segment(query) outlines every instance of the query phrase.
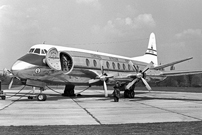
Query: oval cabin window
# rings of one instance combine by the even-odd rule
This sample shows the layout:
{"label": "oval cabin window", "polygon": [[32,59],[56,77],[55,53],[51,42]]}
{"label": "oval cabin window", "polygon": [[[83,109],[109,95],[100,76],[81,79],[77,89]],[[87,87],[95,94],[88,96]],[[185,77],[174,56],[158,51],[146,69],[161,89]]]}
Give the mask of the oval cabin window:
{"label": "oval cabin window", "polygon": [[110,65],[108,61],[106,63],[107,68],[109,69],[110,67]]}
{"label": "oval cabin window", "polygon": [[123,64],[123,70],[125,70],[125,64]]}
{"label": "oval cabin window", "polygon": [[90,64],[90,62],[87,58],[86,60],[86,65],[89,66]]}
{"label": "oval cabin window", "polygon": [[115,65],[114,61],[112,64],[114,70],[116,68]]}
{"label": "oval cabin window", "polygon": [[118,62],[117,66],[118,64],[118,69],[120,69],[120,64]]}
{"label": "oval cabin window", "polygon": [[131,70],[131,67],[128,63],[128,70]]}
{"label": "oval cabin window", "polygon": [[93,60],[94,67],[97,67],[97,61],[95,60]]}

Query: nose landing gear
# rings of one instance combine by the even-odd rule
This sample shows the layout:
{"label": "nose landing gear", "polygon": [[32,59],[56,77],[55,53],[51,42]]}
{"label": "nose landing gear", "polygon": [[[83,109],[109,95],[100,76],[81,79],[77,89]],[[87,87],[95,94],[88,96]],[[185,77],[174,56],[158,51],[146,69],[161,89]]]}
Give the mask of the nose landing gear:
{"label": "nose landing gear", "polygon": [[44,89],[42,86],[40,89],[40,94],[37,95],[37,100],[40,101],[45,101],[47,98],[46,94],[44,94],[41,92],[45,90]]}
{"label": "nose landing gear", "polygon": [[47,95],[42,93],[43,90],[44,92],[44,88],[42,88],[44,87],[40,88],[40,94],[36,95],[34,95],[35,93],[35,87],[33,87],[33,95],[28,96],[28,99],[32,99],[31,100],[35,98],[39,101],[46,101],[47,97]]}

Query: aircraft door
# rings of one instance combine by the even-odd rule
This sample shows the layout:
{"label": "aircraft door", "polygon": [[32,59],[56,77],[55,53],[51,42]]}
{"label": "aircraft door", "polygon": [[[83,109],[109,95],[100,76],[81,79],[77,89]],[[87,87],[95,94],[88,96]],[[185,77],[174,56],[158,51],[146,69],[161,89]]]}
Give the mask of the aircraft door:
{"label": "aircraft door", "polygon": [[61,70],[62,69],[61,66],[60,56],[58,50],[55,48],[50,48],[47,53],[46,57],[46,61],[49,67],[55,70]]}
{"label": "aircraft door", "polygon": [[65,52],[61,52],[60,55],[61,66],[61,70],[65,73],[67,73],[71,72],[71,71],[73,68],[73,60],[71,56],[67,53]]}

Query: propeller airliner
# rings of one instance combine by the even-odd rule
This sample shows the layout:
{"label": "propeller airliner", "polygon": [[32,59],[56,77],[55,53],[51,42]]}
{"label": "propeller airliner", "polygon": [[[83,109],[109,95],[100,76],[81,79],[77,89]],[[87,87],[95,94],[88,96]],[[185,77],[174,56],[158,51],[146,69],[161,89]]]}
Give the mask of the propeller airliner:
{"label": "propeller airliner", "polygon": [[[102,85],[104,89],[104,94],[107,98],[108,94],[107,87],[109,85],[114,85],[118,81],[122,83],[125,97],[133,98],[135,95],[134,89],[137,82],[141,80],[148,90],[152,90],[147,81],[160,81],[164,80],[167,76],[173,76],[189,74],[194,74],[201,73],[201,71],[165,71],[161,69],[168,67],[191,59],[193,58],[189,58],[185,59],[162,65],[158,64],[156,41],[154,33],[151,33],[148,45],[148,48],[143,56],[135,57],[127,57],[116,55],[81,49],[60,46],[43,44],[38,44],[31,47],[28,53],[23,56],[16,61],[13,65],[10,72],[12,73],[12,75],[20,80],[26,85],[40,88],[40,92],[37,96],[38,101],[45,101],[48,97],[42,92],[45,90],[45,86],[50,83],[53,84],[60,84],[65,86],[64,94],[68,96],[75,96],[74,89],[75,85],[85,85],[89,86],[96,85]],[[13,78],[10,83],[9,88],[12,86]]]}

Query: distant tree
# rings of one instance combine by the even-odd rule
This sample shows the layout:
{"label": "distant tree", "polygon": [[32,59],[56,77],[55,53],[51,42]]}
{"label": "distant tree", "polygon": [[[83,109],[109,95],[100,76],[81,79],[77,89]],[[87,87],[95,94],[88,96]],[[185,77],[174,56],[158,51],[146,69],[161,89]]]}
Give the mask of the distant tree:
{"label": "distant tree", "polygon": [[201,87],[202,85],[202,78],[200,74],[198,75],[194,75],[192,78],[191,86],[194,87]]}

